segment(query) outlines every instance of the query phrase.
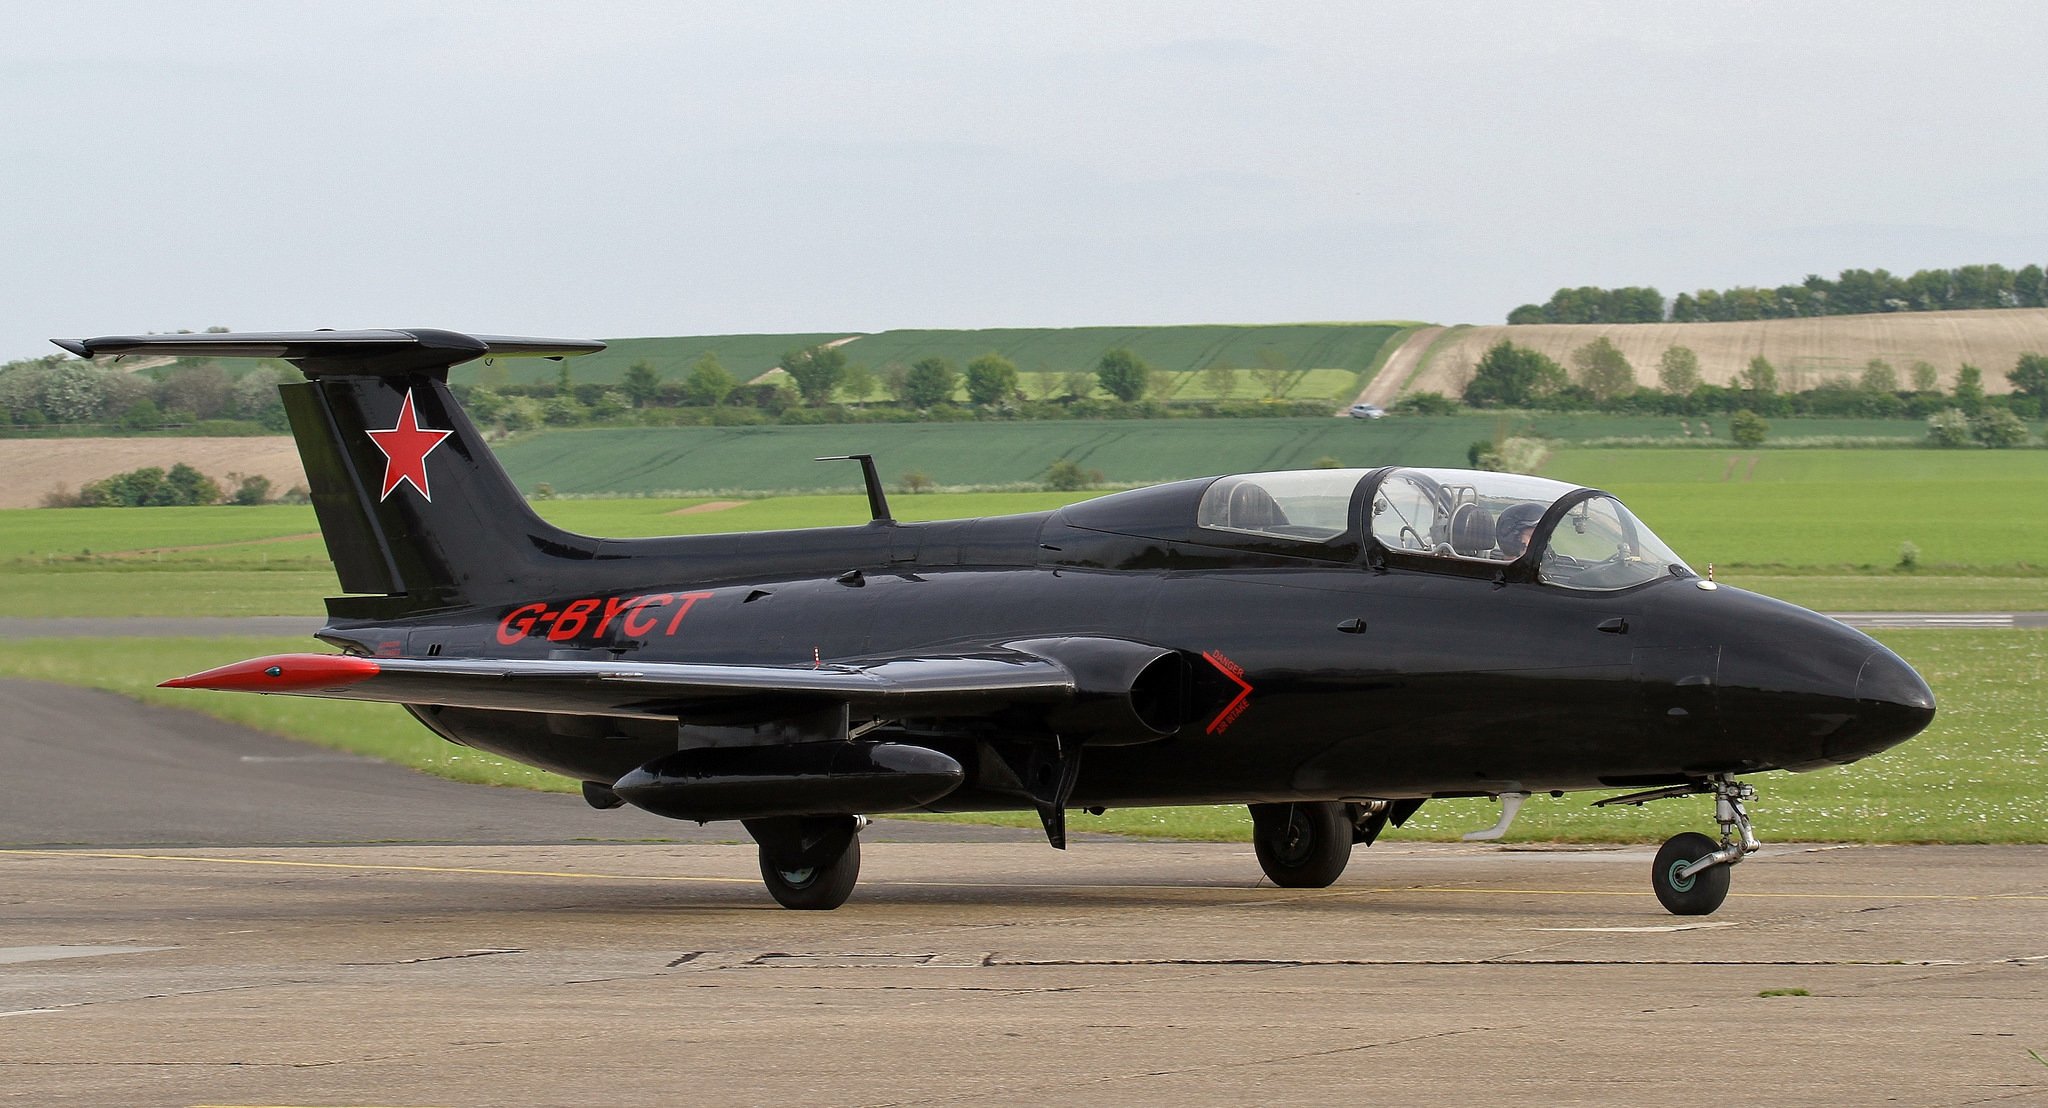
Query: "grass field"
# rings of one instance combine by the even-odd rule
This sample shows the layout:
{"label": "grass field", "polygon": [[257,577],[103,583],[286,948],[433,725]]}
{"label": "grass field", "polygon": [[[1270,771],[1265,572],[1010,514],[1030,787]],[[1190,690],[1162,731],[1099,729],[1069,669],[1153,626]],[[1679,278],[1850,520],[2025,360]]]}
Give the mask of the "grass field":
{"label": "grass field", "polygon": [[2048,562],[2048,519],[2038,507],[2048,500],[2048,451],[1635,451],[1566,449],[1551,457],[1546,474],[1614,491],[1698,569],[1710,562],[1733,567],[1854,567],[1882,570],[1898,565],[1904,543],[1914,543],[1922,570],[1965,567],[2041,570]]}
{"label": "grass field", "polygon": [[[682,380],[703,352],[714,352],[733,375],[745,380],[773,368],[784,352],[839,340],[850,363],[865,364],[879,375],[890,364],[908,365],[924,357],[944,357],[958,366],[992,351],[1010,358],[1026,376],[1044,371],[1092,370],[1106,350],[1124,346],[1155,367],[1172,372],[1194,372],[1218,363],[1250,369],[1271,358],[1294,370],[1331,369],[1355,392],[1357,375],[1373,365],[1388,339],[1413,325],[1396,322],[1259,325],[1215,325],[953,330],[895,330],[871,334],[827,333],[611,339],[607,351],[577,358],[567,366],[577,382],[617,382],[631,365],[644,360],[666,379]],[[455,381],[532,383],[555,380],[561,366],[534,359],[504,359],[489,367],[474,363],[454,369]],[[1239,397],[1258,394],[1248,379]]]}
{"label": "grass field", "polygon": [[[1564,449],[1551,458],[1550,473],[1617,492],[1699,570],[1714,562],[1718,579],[1823,610],[1967,611],[2048,609],[2048,517],[2035,509],[2048,486],[2048,452],[1604,450]],[[338,589],[308,507],[272,506],[258,508],[0,510],[0,615],[320,614],[320,598]],[[626,537],[861,523],[867,519],[865,499],[850,493],[757,499],[723,510],[677,514],[703,501],[683,498],[570,499],[534,502],[540,514],[575,532]],[[969,517],[1046,509],[1097,493],[1013,492],[892,495],[892,509],[904,520]],[[1307,421],[1337,441],[1419,451],[1425,443],[1403,437],[1436,421]],[[850,463],[811,463],[812,452],[849,447],[818,440],[795,452],[809,470],[853,488],[857,471]],[[1145,446],[1137,439],[1106,438],[1083,461]],[[1920,549],[1917,571],[1896,568],[1906,541]],[[962,453],[996,446],[948,435],[941,440]],[[1450,420],[1438,438],[1453,443],[1473,429]],[[1104,435],[1132,430],[1131,425],[1103,424]],[[1188,452],[1184,464],[1220,460]],[[910,430],[955,431],[954,424]],[[778,431],[776,451],[791,453]]]}
{"label": "grass field", "polygon": [[[2048,759],[2048,728],[2039,711],[2039,689],[2048,679],[2048,631],[1900,631],[1879,636],[1918,668],[1936,692],[1941,710],[1929,732],[1900,747],[1851,767],[1800,775],[1772,774],[1751,778],[1763,793],[1753,810],[1765,841],[1950,842],[2045,842],[2048,834],[2035,800]],[[117,639],[0,642],[0,674],[104,688],[147,701],[205,712],[246,725],[403,764],[457,780],[569,791],[568,781],[442,742],[394,706],[155,689],[156,681],[246,657],[306,649],[303,641],[265,639]],[[1526,808],[1509,841],[1656,841],[1680,830],[1711,829],[1711,806],[1698,799],[1620,810],[1592,810],[1587,794],[1537,799]],[[1120,810],[1101,817],[1073,814],[1076,829],[1200,839],[1245,839],[1249,823],[1240,807]],[[1485,800],[1433,801],[1392,838],[1449,839],[1492,823],[1497,809]],[[985,818],[1035,827],[1034,814]]]}

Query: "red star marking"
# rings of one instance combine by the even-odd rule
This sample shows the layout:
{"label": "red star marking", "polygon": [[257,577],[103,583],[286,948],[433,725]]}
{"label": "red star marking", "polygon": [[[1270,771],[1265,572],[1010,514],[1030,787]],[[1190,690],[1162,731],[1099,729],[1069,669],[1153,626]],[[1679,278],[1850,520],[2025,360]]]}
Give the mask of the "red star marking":
{"label": "red star marking", "polygon": [[412,392],[408,389],[396,425],[393,429],[367,431],[373,442],[385,455],[387,460],[379,502],[385,499],[402,483],[411,483],[424,499],[431,501],[425,459],[443,440],[453,434],[452,430],[423,429],[418,426]]}

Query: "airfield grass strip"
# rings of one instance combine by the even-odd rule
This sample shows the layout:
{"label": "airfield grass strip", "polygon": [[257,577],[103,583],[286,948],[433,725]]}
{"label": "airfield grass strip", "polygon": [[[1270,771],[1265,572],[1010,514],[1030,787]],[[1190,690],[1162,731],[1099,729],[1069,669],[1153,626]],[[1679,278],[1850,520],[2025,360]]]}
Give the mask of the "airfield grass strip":
{"label": "airfield grass strip", "polygon": [[[1913,741],[1852,766],[1805,774],[1762,774],[1750,778],[1762,794],[1752,811],[1765,842],[1803,841],[1871,843],[2048,843],[2048,822],[2039,819],[2038,788],[2048,761],[2048,724],[2039,711],[2039,689],[2048,683],[2048,631],[1885,631],[1879,637],[1918,668],[1936,692],[1941,708],[1931,729]],[[327,747],[378,758],[458,781],[570,792],[573,782],[439,740],[394,705],[155,689],[162,679],[253,656],[309,649],[306,639],[150,639],[0,641],[0,675],[105,689],[150,703],[203,712],[233,722]],[[1622,810],[1590,809],[1591,793],[1531,800],[1506,842],[1655,842],[1681,830],[1712,830],[1710,802],[1699,797]],[[1186,840],[1247,841],[1250,822],[1240,806],[1115,810],[1099,818],[1070,812],[1071,829]],[[1487,800],[1433,801],[1388,839],[1448,840],[1494,822],[1498,808]],[[1019,813],[928,818],[1036,827],[1036,815]]]}

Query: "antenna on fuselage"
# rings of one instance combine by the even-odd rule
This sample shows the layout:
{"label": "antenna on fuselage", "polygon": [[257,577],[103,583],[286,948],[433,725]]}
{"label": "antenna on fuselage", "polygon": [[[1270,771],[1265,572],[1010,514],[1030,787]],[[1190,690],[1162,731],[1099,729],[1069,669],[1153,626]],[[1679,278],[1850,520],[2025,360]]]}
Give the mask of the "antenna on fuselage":
{"label": "antenna on fuselage", "polygon": [[871,512],[872,522],[890,523],[894,521],[887,504],[885,495],[872,454],[855,454],[815,458],[814,461],[852,460],[860,462],[863,470],[866,492]]}

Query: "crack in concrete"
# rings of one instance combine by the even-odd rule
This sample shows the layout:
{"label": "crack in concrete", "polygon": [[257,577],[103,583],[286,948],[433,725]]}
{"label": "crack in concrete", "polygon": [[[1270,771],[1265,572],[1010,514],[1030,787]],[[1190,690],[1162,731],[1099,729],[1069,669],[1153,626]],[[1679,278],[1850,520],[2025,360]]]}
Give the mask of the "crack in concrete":
{"label": "crack in concrete", "polygon": [[1020,1095],[1047,1089],[1074,1089],[1138,1080],[1230,1071],[1260,1066],[1279,1065],[1483,1033],[1520,1030],[1528,1025],[1466,1027],[1336,1047],[1170,1069],[1108,1074],[1086,1079],[1068,1079],[1058,1083],[900,1100],[868,1102],[861,1108],[902,1108],[970,1099],[989,1099],[992,1095],[1010,1101],[1023,1099]]}
{"label": "crack in concrete", "polygon": [[1966,1108],[1970,1105],[1976,1105],[2006,1102],[2022,1097],[2027,1097],[2048,1090],[2048,1085],[2034,1083],[2032,1084],[2003,1084],[1990,1087],[2010,1091],[1968,1100],[1954,1102],[1954,1108]]}
{"label": "crack in concrete", "polygon": [[442,955],[426,956],[393,961],[371,962],[345,962],[338,964],[345,967],[384,967],[487,957],[499,955],[524,953],[519,949],[477,949]]}
{"label": "crack in concrete", "polygon": [[113,1067],[151,1067],[265,1069],[309,1069],[354,1064],[375,1059],[330,1059],[317,1061],[291,1062],[171,1060],[30,1060],[24,1061],[0,1060],[0,1067],[26,1068],[31,1067],[81,1067],[90,1068]]}
{"label": "crack in concrete", "polygon": [[1972,964],[1947,960],[1883,961],[1820,959],[1646,959],[1584,958],[1519,958],[1511,955],[1466,959],[1219,959],[1004,959],[992,954],[980,964],[987,968],[1048,967],[1185,966],[1238,966],[1267,968],[1354,967],[1480,967],[1621,966],[1786,967],[1859,967],[1904,968],[1958,967]]}

